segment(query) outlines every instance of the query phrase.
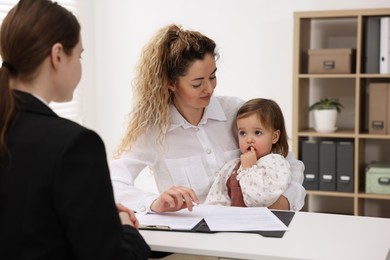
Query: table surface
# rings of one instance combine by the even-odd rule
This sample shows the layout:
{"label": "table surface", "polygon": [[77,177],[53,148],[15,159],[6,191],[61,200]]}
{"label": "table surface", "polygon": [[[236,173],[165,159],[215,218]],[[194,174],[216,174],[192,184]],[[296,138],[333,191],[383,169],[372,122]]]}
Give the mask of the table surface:
{"label": "table surface", "polygon": [[390,260],[390,219],[359,216],[354,216],[306,212],[297,212],[289,225],[289,229],[282,238],[276,238],[264,237],[258,234],[222,232],[218,233],[201,233],[181,232],[140,230],[142,235],[153,251],[158,251],[224,257],[242,259],[337,259],[371,260],[382,259]]}

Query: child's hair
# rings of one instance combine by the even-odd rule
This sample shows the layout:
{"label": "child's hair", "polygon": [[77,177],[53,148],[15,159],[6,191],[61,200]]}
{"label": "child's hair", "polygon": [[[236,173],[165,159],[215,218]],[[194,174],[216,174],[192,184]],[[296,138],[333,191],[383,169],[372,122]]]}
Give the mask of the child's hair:
{"label": "child's hair", "polygon": [[268,99],[256,98],[248,101],[239,109],[237,113],[236,120],[248,117],[254,114],[256,114],[259,119],[266,128],[280,131],[280,135],[279,139],[272,147],[272,152],[280,154],[286,157],[288,153],[289,149],[283,114],[280,108],[276,102],[272,100]]}

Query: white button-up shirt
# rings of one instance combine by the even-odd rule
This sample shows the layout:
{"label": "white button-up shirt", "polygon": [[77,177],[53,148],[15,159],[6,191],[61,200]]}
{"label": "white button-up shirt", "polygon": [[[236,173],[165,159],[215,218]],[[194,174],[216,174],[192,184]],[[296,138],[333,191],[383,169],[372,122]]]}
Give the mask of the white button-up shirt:
{"label": "white button-up shirt", "polygon": [[[136,178],[145,167],[149,167],[153,173],[159,192],[163,192],[174,186],[184,186],[193,189],[200,201],[204,202],[209,190],[215,179],[217,174],[225,163],[240,156],[238,145],[235,122],[236,113],[244,101],[234,97],[213,97],[205,109],[203,117],[197,126],[192,125],[185,120],[173,105],[171,105],[171,126],[166,135],[162,145],[157,143],[158,135],[157,128],[147,130],[138,139],[120,158],[110,162],[111,177],[116,201],[138,212],[149,212],[151,203],[160,195],[140,190],[133,186]],[[305,190],[302,185],[304,165],[290,155],[286,158],[291,163],[292,173],[292,182],[287,190],[283,195],[289,199],[291,210],[300,210],[304,204]]]}

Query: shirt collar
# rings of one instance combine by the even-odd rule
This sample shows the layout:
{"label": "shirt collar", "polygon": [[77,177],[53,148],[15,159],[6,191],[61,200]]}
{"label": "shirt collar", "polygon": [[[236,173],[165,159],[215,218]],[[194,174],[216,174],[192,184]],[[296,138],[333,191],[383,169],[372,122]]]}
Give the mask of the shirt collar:
{"label": "shirt collar", "polygon": [[35,94],[31,93],[31,95],[32,95],[46,105],[49,106],[49,104],[46,100],[39,96]]}
{"label": "shirt collar", "polygon": [[[209,104],[205,109],[204,114],[198,126],[205,125],[209,119],[212,120],[222,121],[226,121],[227,119],[225,114],[221,106],[216,97],[212,96]],[[168,131],[171,131],[179,127],[183,127],[185,129],[196,127],[187,122],[187,120],[181,115],[173,104],[170,104],[171,121],[171,125]]]}

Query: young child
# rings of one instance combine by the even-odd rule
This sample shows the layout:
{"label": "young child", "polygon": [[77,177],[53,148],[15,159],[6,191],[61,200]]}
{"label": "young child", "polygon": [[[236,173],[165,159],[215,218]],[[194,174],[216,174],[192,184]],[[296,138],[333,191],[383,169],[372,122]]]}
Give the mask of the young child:
{"label": "young child", "polygon": [[207,196],[205,204],[209,204],[229,206],[254,207],[270,206],[280,197],[287,188],[291,180],[291,174],[290,165],[285,158],[288,153],[288,146],[287,137],[283,115],[279,106],[272,100],[258,98],[247,101],[237,112],[236,121],[238,133],[239,146],[242,153],[240,158],[234,159],[225,164],[220,171]]}

